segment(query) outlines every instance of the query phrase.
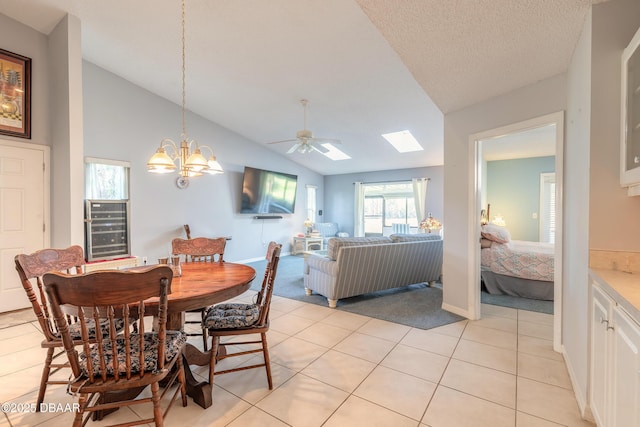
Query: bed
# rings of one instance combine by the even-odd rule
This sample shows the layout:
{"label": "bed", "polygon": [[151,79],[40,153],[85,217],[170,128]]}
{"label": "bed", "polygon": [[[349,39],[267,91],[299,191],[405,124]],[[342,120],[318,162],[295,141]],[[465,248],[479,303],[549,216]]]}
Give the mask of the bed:
{"label": "bed", "polygon": [[489,294],[502,294],[542,300],[554,300],[554,245],[549,243],[511,240],[508,230],[503,227],[488,224],[482,226],[481,257],[481,275],[484,286]]}

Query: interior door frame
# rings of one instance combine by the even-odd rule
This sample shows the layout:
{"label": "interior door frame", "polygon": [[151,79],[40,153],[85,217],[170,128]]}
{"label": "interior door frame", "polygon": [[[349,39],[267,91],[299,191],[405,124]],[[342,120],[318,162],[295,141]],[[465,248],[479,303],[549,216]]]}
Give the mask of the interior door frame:
{"label": "interior door frame", "polygon": [[470,246],[470,262],[471,274],[469,274],[468,294],[469,298],[469,311],[476,318],[480,318],[481,313],[480,268],[480,220],[482,183],[481,176],[483,162],[481,141],[512,133],[515,133],[555,123],[556,129],[555,168],[556,176],[556,236],[554,254],[554,302],[553,345],[555,351],[561,352],[562,334],[562,278],[563,224],[563,186],[564,120],[564,111],[557,112],[501,127],[470,135],[469,139],[470,147],[470,162],[473,166],[473,172],[470,176],[470,186],[473,190],[471,196],[469,214]]}

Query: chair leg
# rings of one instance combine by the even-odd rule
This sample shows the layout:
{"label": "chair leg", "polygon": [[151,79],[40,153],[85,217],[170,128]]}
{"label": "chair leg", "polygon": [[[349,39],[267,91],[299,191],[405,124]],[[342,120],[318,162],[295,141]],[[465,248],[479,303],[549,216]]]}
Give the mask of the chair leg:
{"label": "chair leg", "polygon": [[261,335],[263,353],[267,378],[270,391],[273,389],[273,385],[271,373],[270,360],[267,341],[266,334],[264,331]]}
{"label": "chair leg", "polygon": [[[208,348],[208,330],[209,329],[202,327],[203,347],[204,351],[206,352]],[[204,322],[205,316],[205,309],[201,310],[201,316],[202,322]]]}
{"label": "chair leg", "polygon": [[151,385],[153,408],[155,427],[163,427],[164,425],[163,413],[160,403],[160,396],[159,383],[154,381]]}
{"label": "chair leg", "polygon": [[47,351],[47,355],[45,361],[41,378],[41,382],[37,400],[36,405],[36,411],[40,412],[40,406],[43,401],[46,390],[47,384],[51,370],[51,366],[55,349],[51,346]]}
{"label": "chair leg", "polygon": [[75,414],[74,420],[73,423],[73,427],[81,427],[83,424],[83,418],[85,414],[85,411],[87,403],[88,395],[85,393],[80,393],[79,399],[78,404],[79,402],[79,409]]}
{"label": "chair leg", "polygon": [[212,347],[210,352],[209,375],[209,383],[213,390],[213,384],[215,369],[216,359],[219,346],[220,337],[216,336],[212,336]]}
{"label": "chair leg", "polygon": [[183,356],[179,354],[178,360],[176,361],[179,370],[178,373],[178,379],[180,383],[180,388],[182,400],[182,406],[185,407],[187,406],[186,382],[186,378],[184,369]]}

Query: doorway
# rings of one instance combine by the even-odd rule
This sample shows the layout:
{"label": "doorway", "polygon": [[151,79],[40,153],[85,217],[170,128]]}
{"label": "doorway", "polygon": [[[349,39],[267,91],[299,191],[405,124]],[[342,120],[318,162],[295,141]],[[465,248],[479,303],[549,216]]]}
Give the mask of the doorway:
{"label": "doorway", "polygon": [[18,253],[30,253],[49,246],[49,180],[48,175],[49,147],[32,144],[17,143],[9,141],[0,141],[0,219],[0,291],[0,313],[28,307],[30,303],[16,273],[14,258]]}
{"label": "doorway", "polygon": [[[480,238],[480,222],[481,210],[485,208],[487,202],[483,192],[486,188],[486,164],[484,160],[483,150],[490,149],[490,145],[485,142],[504,136],[550,126],[554,127],[555,165],[555,174],[556,182],[554,186],[555,194],[554,203],[555,234],[554,263],[554,300],[553,304],[554,314],[554,350],[560,351],[561,338],[562,300],[562,233],[563,223],[562,210],[563,178],[564,112],[558,112],[522,122],[476,134],[470,136],[471,152],[475,153],[474,165],[475,171],[471,176],[474,193],[474,209],[470,209],[473,236]],[[480,249],[479,244],[477,250],[471,252],[471,261],[475,268],[470,276],[469,291],[471,312],[481,313],[480,282]]]}

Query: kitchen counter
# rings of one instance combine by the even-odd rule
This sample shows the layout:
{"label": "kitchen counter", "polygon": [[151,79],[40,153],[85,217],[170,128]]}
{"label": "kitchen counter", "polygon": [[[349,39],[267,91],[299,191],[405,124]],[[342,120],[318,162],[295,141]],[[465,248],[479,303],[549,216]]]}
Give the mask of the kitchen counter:
{"label": "kitchen counter", "polygon": [[590,276],[630,315],[638,322],[640,322],[640,274],[636,273],[629,273],[616,270],[594,269],[590,269]]}

